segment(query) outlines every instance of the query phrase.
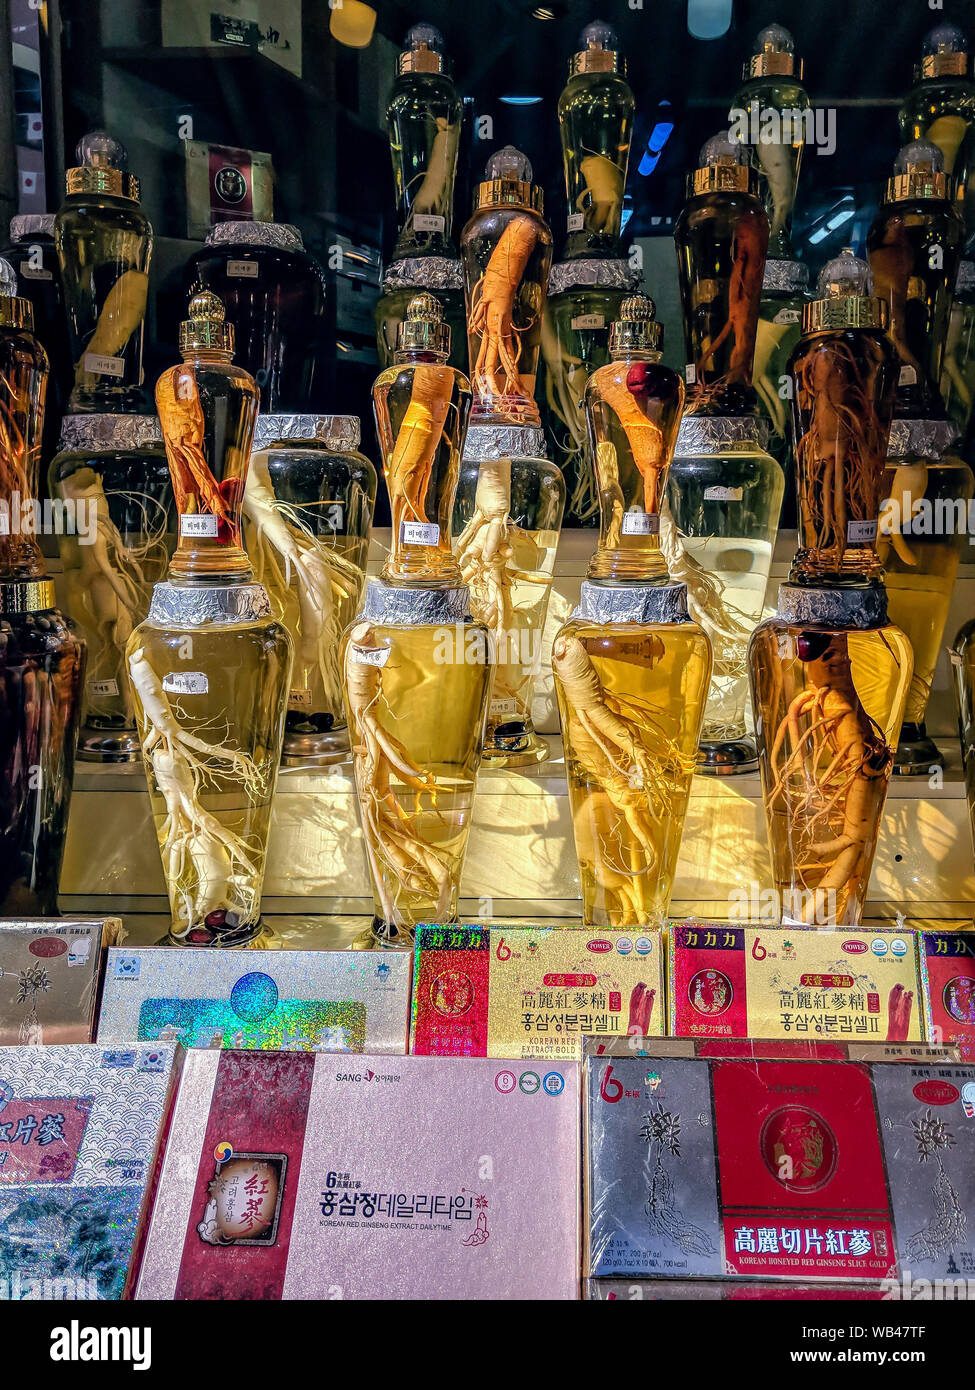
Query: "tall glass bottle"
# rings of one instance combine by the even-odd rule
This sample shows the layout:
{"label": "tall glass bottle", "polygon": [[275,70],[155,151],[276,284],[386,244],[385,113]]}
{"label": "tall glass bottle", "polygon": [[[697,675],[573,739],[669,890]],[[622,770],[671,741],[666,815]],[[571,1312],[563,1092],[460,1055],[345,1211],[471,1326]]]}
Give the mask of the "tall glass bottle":
{"label": "tall glass bottle", "polygon": [[169,943],[207,947],[244,946],[261,938],[260,905],[273,791],[281,752],[293,649],[286,628],[273,619],[267,591],[255,582],[241,543],[241,510],[259,397],[253,377],[232,363],[233,331],[215,294],[194,295],[179,335],[182,363],[166,371],[157,383],[156,396],[180,522],[180,536],[167,581],[156,585],[148,617],[130,636],[126,654],[155,824],[173,916]]}
{"label": "tall glass bottle", "polygon": [[914,668],[893,768],[896,776],[928,776],[933,769],[944,765],[944,758],[926,730],[925,719],[960,558],[968,537],[968,504],[975,490],[972,470],[952,448],[953,428],[946,420],[905,419],[892,422],[884,483],[885,499],[880,517],[880,556],[885,569],[890,617],[909,636],[914,654]]}
{"label": "tall glass bottle", "polygon": [[658,517],[683,399],[682,379],[659,362],[663,331],[653,320],[653,303],[644,296],[631,296],[611,330],[611,361],[596,371],[587,384],[584,407],[600,485],[601,519],[599,543],[581,590],[581,603],[553,643],[553,669],[560,709],[573,829],[582,888],[584,924],[591,926],[661,926],[668,910],[711,671],[711,651],[706,633],[688,617],[686,586],[672,581],[660,547]]}
{"label": "tall glass bottle", "polygon": [[901,362],[895,413],[902,418],[943,418],[945,411],[939,388],[951,303],[964,237],[964,227],[952,201],[952,186],[943,170],[943,157],[938,147],[921,141],[905,146],[898,155],[879,210],[867,236],[867,250],[876,293],[889,301],[889,332]]}
{"label": "tall glass bottle", "polygon": [[509,146],[490,156],[484,180],[475,194],[473,213],[461,236],[471,380],[474,393],[473,421],[486,423],[536,425],[541,421],[534,396],[544,304],[552,255],[552,235],[542,216],[542,189],[532,183],[531,165],[523,154]]}
{"label": "tall glass bottle", "polygon": [[899,363],[886,333],[887,301],[874,296],[869,268],[847,248],[821,271],[816,297],[804,310],[803,334],[789,363],[797,480],[799,535],[791,582],[815,586],[861,585],[880,576],[881,566],[877,541],[884,468]]}
{"label": "tall glass bottle", "polygon": [[542,645],[565,497],[565,486],[560,470],[546,458],[544,432],[532,427],[476,425],[467,431],[454,512],[454,549],[470,599],[471,615],[490,630],[494,638],[496,666],[483,755],[491,764],[518,767],[547,759],[549,749],[536,737],[532,717],[532,701],[535,679],[541,669]]}
{"label": "tall glass bottle", "polygon": [[301,765],[330,762],[347,755],[349,747],[342,693],[339,647],[342,633],[358,610],[363,589],[371,523],[377,488],[377,470],[359,450],[360,422],[356,417],[262,414],[258,418],[243,504],[245,545],[258,581],[267,588],[276,618],[289,630],[296,651],[288,704],[283,761]]}
{"label": "tall glass bottle", "polygon": [[468,380],[448,364],[449,333],[436,300],[424,294],[414,301],[401,331],[396,363],[378,377],[372,394],[394,524],[393,549],[381,580],[367,585],[365,606],[343,638],[342,669],[362,832],[376,906],[371,943],[384,946],[410,947],[418,922],[447,922],[455,918],[493,672],[488,627],[468,619],[469,597],[450,549],[450,523],[471,396]]}
{"label": "tall glass bottle", "polygon": [[254,221],[219,222],[207,235],[205,246],[189,260],[184,277],[188,294],[209,290],[223,301],[228,321],[234,328],[239,362],[254,377],[260,389],[262,409],[268,413],[293,413],[314,409],[320,390],[319,361],[325,351],[325,279],[320,264],[306,251],[300,231],[291,225]]}
{"label": "tall glass bottle", "polygon": [[47,576],[37,539],[36,485],[49,365],[44,349],[33,336],[31,303],[17,295],[17,280],[10,264],[0,261],[0,597],[0,915],[16,917],[54,915],[70,798],[84,664],[84,646],[55,606],[54,582]]}
{"label": "tall glass bottle", "polygon": [[938,146],[944,157],[944,171],[954,182],[954,189],[969,237],[975,232],[975,83],[971,79],[968,43],[962,31],[953,24],[943,22],[930,31],[923,41],[921,61],[915,68],[915,83],[899,113],[901,137],[904,142],[928,141]]}
{"label": "tall glass bottle", "polygon": [[454,254],[451,236],[454,188],[463,105],[448,71],[442,34],[430,24],[420,23],[409,30],[404,51],[399,55],[396,78],[385,114],[396,189],[399,234],[392,259],[425,255],[450,257]]}
{"label": "tall glass bottle", "polygon": [[164,578],[175,543],[175,507],[159,422],[155,416],[82,414],[65,416],[61,429],[60,450],[50,465],[50,497],[63,503],[74,524],[58,535],[69,615],[77,622],[88,648],[83,714],[78,753],[81,759],[114,763],[138,759],[140,743],[126,671],[125,650],[131,631],[147,616],[154,586]]}
{"label": "tall glass bottle", "polygon": [[731,130],[749,149],[752,161],[760,171],[762,198],[770,219],[769,260],[795,260],[790,235],[804,141],[803,113],[809,108],[809,98],[802,84],[802,60],[796,56],[794,37],[782,25],[771,24],[757,35],[749,61],[744,65],[743,82],[735,98],[731,114]]}
{"label": "tall glass bottle", "polygon": [[791,476],[792,462],[788,393],[784,386],[788,379],[788,361],[800,337],[803,306],[808,298],[808,268],[798,260],[769,259],[766,264],[756,335],[753,382],[758,395],[759,410],[768,418],[770,426],[769,450],[783,468],[787,479]]}
{"label": "tall glass bottle", "polygon": [[959,265],[952,305],[949,317],[940,386],[948,417],[958,436],[958,450],[969,465],[975,460],[975,261],[964,259]]}
{"label": "tall glass bottle", "polygon": [[757,324],[769,234],[769,219],[758,197],[758,174],[745,163],[745,149],[724,131],[704,144],[697,169],[688,177],[687,198],[675,228],[687,358],[688,415],[739,416],[756,412],[756,394],[751,384]]}
{"label": "tall glass bottle", "polygon": [[560,96],[558,107],[568,212],[565,260],[620,257],[620,236],[624,193],[635,106],[635,99],[625,77],[625,64],[614,29],[603,22],[590,23],[582,32],[579,50],[570,61],[568,81]]}
{"label": "tall glass bottle", "polygon": [[123,146],[102,131],[84,136],[77,148],[78,167],[67,171],[65,200],[55,219],[55,238],[68,317],[74,364],[74,384],[68,407],[71,411],[137,411],[144,406],[142,356],[149,268],[153,245],[153,231],[139,204],[139,180],[126,171],[127,156]]}

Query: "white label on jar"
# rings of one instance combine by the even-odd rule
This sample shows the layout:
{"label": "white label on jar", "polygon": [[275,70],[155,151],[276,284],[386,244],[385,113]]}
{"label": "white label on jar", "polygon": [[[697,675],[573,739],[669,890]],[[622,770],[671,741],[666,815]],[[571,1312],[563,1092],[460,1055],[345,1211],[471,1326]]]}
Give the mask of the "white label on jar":
{"label": "white label on jar", "polygon": [[646,536],[659,534],[660,526],[659,515],[646,513],[641,510],[637,509],[625,512],[622,521],[622,535],[639,535]]}
{"label": "white label on jar", "polygon": [[121,378],[125,376],[125,364],[124,359],[116,357],[89,353],[84,353],[82,361],[83,369],[86,373]]}
{"label": "white label on jar", "polygon": [[576,316],[571,319],[571,328],[574,330],[586,330],[601,329],[605,327],[606,321],[604,316],[600,314],[585,314]]}
{"label": "white label on jar", "polygon": [[414,229],[423,232],[442,232],[446,229],[444,216],[428,214],[415,214],[412,219]]}
{"label": "white label on jar", "polygon": [[727,501],[740,502],[743,497],[743,489],[739,487],[731,487],[723,485],[712,485],[704,489],[704,501]]}
{"label": "white label on jar", "polygon": [[208,692],[208,678],[204,672],[179,672],[164,675],[162,682],[162,687],[165,692],[182,695],[204,694]]}
{"label": "white label on jar", "polygon": [[259,265],[256,261],[240,260],[232,260],[227,263],[226,274],[232,278],[250,278],[255,279],[259,278]]}
{"label": "white label on jar", "polygon": [[215,515],[208,513],[194,513],[180,515],[180,535],[193,538],[215,538],[218,534],[218,519]]}
{"label": "white label on jar", "polygon": [[348,650],[350,659],[355,664],[383,667],[390,656],[391,648],[366,649],[350,643]]}
{"label": "white label on jar", "polygon": [[90,693],[94,696],[106,696],[117,697],[120,693],[117,681],[113,679],[90,680],[89,685]]}
{"label": "white label on jar", "polygon": [[907,385],[912,385],[917,383],[917,374],[915,368],[908,364],[903,364],[900,370],[898,380],[898,385],[902,386]]}
{"label": "white label on jar", "polygon": [[688,363],[685,368],[685,379],[687,384],[692,385],[696,383],[696,370],[695,365]]}
{"label": "white label on jar", "polygon": [[28,279],[46,281],[51,281],[53,278],[52,272],[42,267],[33,267],[27,262],[23,262],[19,272],[21,278]]}
{"label": "white label on jar", "polygon": [[518,713],[518,709],[516,700],[512,698],[500,698],[490,700],[489,713],[490,717],[514,715]]}
{"label": "white label on jar", "polygon": [[303,709],[312,707],[312,692],[309,690],[292,690],[289,692],[288,703],[289,708]]}
{"label": "white label on jar", "polygon": [[878,533],[878,524],[876,520],[850,520],[847,525],[847,543],[855,544],[871,543],[875,541]]}
{"label": "white label on jar", "polygon": [[584,226],[584,214],[578,213],[572,213],[567,216],[567,232],[572,233],[583,230]]}
{"label": "white label on jar", "polygon": [[781,308],[775,315],[772,320],[773,323],[781,325],[786,324],[795,324],[801,322],[801,314],[798,309],[790,308]]}
{"label": "white label on jar", "polygon": [[434,546],[439,545],[441,532],[439,525],[431,523],[409,522],[402,522],[400,537],[402,544],[413,546]]}

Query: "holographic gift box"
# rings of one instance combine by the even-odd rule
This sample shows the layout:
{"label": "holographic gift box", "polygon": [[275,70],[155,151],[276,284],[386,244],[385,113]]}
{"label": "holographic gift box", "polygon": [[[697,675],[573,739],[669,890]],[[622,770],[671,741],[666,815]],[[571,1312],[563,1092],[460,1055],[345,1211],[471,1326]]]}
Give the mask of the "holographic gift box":
{"label": "holographic gift box", "polygon": [[921,933],[921,963],[928,1035],[931,1040],[958,1047],[962,1061],[975,1063],[975,934],[959,932]]}
{"label": "holographic gift box", "polygon": [[697,1038],[791,1038],[844,1041],[899,1042],[924,1040],[917,939],[912,932],[880,932],[854,929],[824,930],[734,926],[726,923],[691,922],[672,924],[669,947],[669,1031],[677,1036]]}
{"label": "holographic gift box", "polygon": [[119,1299],[123,1294],[168,1115],[182,1054],[171,1044],[110,1048],[92,1045],[5,1048],[0,1051],[0,1300]]}
{"label": "holographic gift box", "polygon": [[411,1031],[411,1053],[454,1056],[579,1059],[585,1035],[613,1036],[664,1032],[662,937],[659,932],[610,930],[444,926],[421,926],[416,933]]}
{"label": "holographic gift box", "polygon": [[188,1053],[137,1287],[138,1299],[569,1299],[578,1297],[580,1082],[577,1062],[534,1069],[482,1059],[376,1058],[341,1059],[325,1054],[213,1051]]}
{"label": "holographic gift box", "polygon": [[112,918],[80,921],[36,919],[0,919],[0,1042],[1,1046],[83,1043],[90,1042],[94,1029],[101,961],[106,947],[121,938],[121,921]]}
{"label": "holographic gift box", "polygon": [[160,1039],[178,1041],[188,1048],[200,1047],[400,1054],[406,1051],[410,989],[410,958],[398,953],[261,951],[195,952],[161,947],[132,950],[123,948],[109,952],[98,1033],[99,1042]]}
{"label": "holographic gift box", "polygon": [[591,1057],[586,1062],[585,1175],[587,1223],[586,1276],[599,1278],[726,1279],[867,1284],[900,1283],[905,1273],[926,1278],[975,1274],[975,1068],[821,1062]]}

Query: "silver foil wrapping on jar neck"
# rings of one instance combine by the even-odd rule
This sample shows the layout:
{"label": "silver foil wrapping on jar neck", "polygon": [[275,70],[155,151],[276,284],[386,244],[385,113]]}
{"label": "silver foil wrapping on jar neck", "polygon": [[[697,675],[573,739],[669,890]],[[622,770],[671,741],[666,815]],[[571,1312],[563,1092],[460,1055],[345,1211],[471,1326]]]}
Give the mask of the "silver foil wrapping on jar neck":
{"label": "silver foil wrapping on jar neck", "polygon": [[548,286],[548,296],[552,297],[574,288],[597,288],[616,289],[626,292],[635,291],[643,283],[643,274],[625,259],[598,259],[593,258],[561,262],[551,268]]}
{"label": "silver foil wrapping on jar neck", "polygon": [[830,628],[872,629],[888,625],[887,592],[882,585],[844,588],[836,587],[809,587],[784,583],[779,589],[777,611],[778,618],[792,624],[815,624]]}
{"label": "silver foil wrapping on jar neck", "polygon": [[147,621],[157,626],[200,627],[205,625],[228,626],[261,620],[270,616],[272,611],[268,592],[262,584],[250,581],[227,585],[193,584],[178,584],[163,580],[154,587]]}
{"label": "silver foil wrapping on jar neck", "polygon": [[888,459],[896,459],[913,456],[934,460],[940,459],[957,438],[958,433],[954,425],[946,420],[912,418],[892,420],[887,455]]}
{"label": "silver foil wrapping on jar neck", "polygon": [[975,288],[975,261],[965,259],[959,263],[954,290],[955,294],[970,292]]}
{"label": "silver foil wrapping on jar neck", "polygon": [[580,603],[573,613],[571,618],[610,624],[677,624],[690,622],[687,600],[687,586],[681,582],[662,585],[613,585],[584,580],[580,589]]}
{"label": "silver foil wrapping on jar neck", "polygon": [[404,289],[420,289],[435,292],[439,290],[463,290],[462,266],[460,260],[438,256],[401,258],[391,263],[383,274],[382,289],[384,293]]}
{"label": "silver foil wrapping on jar neck", "polygon": [[365,621],[397,626],[420,626],[464,623],[470,616],[469,589],[465,586],[432,589],[402,588],[387,584],[380,580],[370,580],[367,585],[363,610],[355,621]]}
{"label": "silver foil wrapping on jar neck", "polygon": [[468,427],[461,456],[465,462],[517,458],[547,458],[547,450],[545,432],[541,427],[510,425],[476,425]]}
{"label": "silver foil wrapping on jar neck", "polygon": [[795,295],[805,293],[809,285],[809,269],[803,262],[787,259],[768,259],[766,263],[763,281],[763,294],[774,293]]}
{"label": "silver foil wrapping on jar neck", "polygon": [[19,214],[11,218],[9,233],[12,242],[28,241],[33,236],[43,236],[54,237],[55,216],[51,214]]}
{"label": "silver foil wrapping on jar neck", "polygon": [[138,451],[153,446],[162,447],[163,439],[159,418],[154,415],[124,414],[72,414],[63,416],[58,445],[59,452],[80,452]]}
{"label": "silver foil wrapping on jar neck", "polygon": [[303,251],[304,247],[302,235],[298,228],[290,224],[241,220],[217,223],[208,233],[205,244],[209,246],[242,245],[264,246],[283,251],[294,253]]}
{"label": "silver foil wrapping on jar neck", "polygon": [[768,445],[770,422],[762,417],[736,417],[693,415],[684,414],[681,421],[674,457],[686,457],[701,454],[715,454],[730,446],[749,445],[764,450]]}
{"label": "silver foil wrapping on jar neck", "polygon": [[336,450],[354,451],[359,448],[361,436],[360,421],[358,417],[333,415],[259,414],[256,423],[253,450],[258,451],[277,443],[288,443],[299,445],[304,442],[319,443]]}

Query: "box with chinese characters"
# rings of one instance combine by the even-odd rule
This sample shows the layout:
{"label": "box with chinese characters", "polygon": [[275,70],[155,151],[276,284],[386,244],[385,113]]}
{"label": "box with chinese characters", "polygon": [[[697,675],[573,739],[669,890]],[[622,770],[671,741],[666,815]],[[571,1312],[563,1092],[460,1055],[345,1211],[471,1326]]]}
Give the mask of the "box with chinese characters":
{"label": "box with chinese characters", "polygon": [[586,1062],[585,1124],[586,1276],[600,1278],[869,1282],[975,1276],[975,1068],[829,1062],[591,1057]]}
{"label": "box with chinese characters", "polygon": [[138,1238],[179,1071],[180,1050],[169,1043],[115,1048],[92,1045],[0,1048],[0,1300],[121,1299]]}
{"label": "box with chinese characters", "polygon": [[113,918],[72,921],[38,918],[0,921],[0,1042],[1,1046],[84,1043],[90,1042],[94,1028],[101,963],[105,949],[121,937],[121,921]]}
{"label": "box with chinese characters", "polygon": [[643,1056],[674,1058],[785,1060],[876,1062],[895,1062],[929,1066],[954,1066],[963,1060],[957,1045],[933,1045],[925,1043],[815,1041],[802,1039],[707,1039],[638,1037],[631,1036],[626,1038],[586,1039],[584,1051],[586,1056],[624,1057]]}
{"label": "box with chinese characters", "polygon": [[109,951],[98,1032],[99,1042],[164,1039],[178,1041],[185,1046],[386,1054],[406,1051],[410,989],[409,954],[348,951],[186,951],[164,948],[120,949]]}
{"label": "box with chinese characters", "polygon": [[583,1037],[663,1033],[665,1013],[662,938],[658,931],[446,926],[421,926],[416,933],[410,1052],[425,1055],[570,1059],[581,1057]]}
{"label": "box with chinese characters", "polygon": [[879,1301],[899,1296],[900,1288],[895,1279],[871,1284],[798,1284],[692,1280],[683,1281],[634,1279],[589,1279],[584,1282],[584,1296],[587,1301],[729,1301],[737,1302],[758,1301]]}
{"label": "box with chinese characters", "polygon": [[526,1066],[476,1059],[337,1057],[327,1054],[199,1050],[188,1054],[135,1296],[144,1299],[567,1299],[578,1297],[580,1082],[578,1063]]}
{"label": "box with chinese characters", "polygon": [[820,930],[740,926],[708,922],[673,923],[669,943],[669,1031],[677,1036],[695,1038],[791,1038],[844,1041],[897,1042],[924,1040],[917,939],[912,932],[882,932],[854,929]]}
{"label": "box with chinese characters", "polygon": [[975,1062],[975,934],[960,932],[925,932],[920,935],[922,975],[928,1037],[933,1041],[958,1047],[963,1062]]}

